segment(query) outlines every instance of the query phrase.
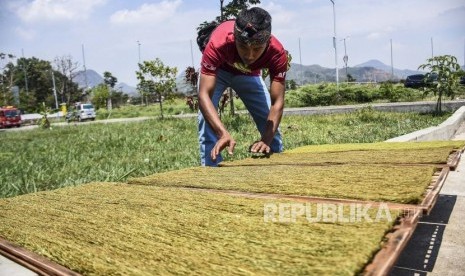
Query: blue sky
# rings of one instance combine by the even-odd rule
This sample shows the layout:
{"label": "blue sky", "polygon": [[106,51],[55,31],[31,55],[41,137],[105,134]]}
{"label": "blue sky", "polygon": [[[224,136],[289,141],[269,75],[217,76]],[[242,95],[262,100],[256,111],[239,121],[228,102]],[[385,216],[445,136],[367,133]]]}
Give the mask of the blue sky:
{"label": "blue sky", "polygon": [[[13,54],[17,56],[34,57],[51,61],[58,57],[69,55],[83,67],[82,44],[85,49],[86,67],[101,74],[108,70],[121,81],[134,86],[138,83],[135,76],[139,53],[139,40],[141,60],[161,59],[168,66],[176,66],[180,72],[192,64],[191,47],[192,42],[194,64],[198,68],[200,53],[195,42],[196,34],[195,29],[202,21],[214,19],[219,13],[219,0],[130,0],[0,0],[0,52]],[[391,65],[391,38],[392,42],[394,67],[401,69],[415,69],[431,56],[431,37],[433,41],[433,55],[450,54],[456,56],[462,66],[465,61],[465,0],[335,0],[336,16],[336,29],[338,40],[338,67],[343,67],[344,45],[342,39],[346,38],[349,68],[374,58]],[[273,18],[273,33],[294,56],[293,62],[309,65],[314,64],[334,68],[335,58],[332,45],[333,29],[333,11],[331,0],[304,0],[270,1],[262,0],[260,6],[268,10]],[[301,49],[299,54],[299,38]]]}

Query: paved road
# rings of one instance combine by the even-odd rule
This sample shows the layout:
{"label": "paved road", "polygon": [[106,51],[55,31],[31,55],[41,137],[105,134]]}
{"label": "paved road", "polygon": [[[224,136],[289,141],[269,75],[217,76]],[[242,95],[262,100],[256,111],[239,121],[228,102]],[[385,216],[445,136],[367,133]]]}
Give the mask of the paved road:
{"label": "paved road", "polygon": [[[307,107],[301,108],[284,108],[284,115],[308,115],[323,114],[346,113],[354,111],[358,109],[370,106],[374,109],[382,111],[407,112],[431,112],[435,109],[436,102],[432,101],[428,102],[423,101],[419,102],[382,103],[359,104],[355,105],[331,106]],[[118,119],[98,120],[90,122],[86,122],[76,123],[76,125],[92,123],[105,123],[124,122],[139,121],[151,119],[155,119],[159,118],[155,116],[153,117],[123,118]],[[465,100],[456,100],[452,101],[443,101],[443,111],[455,111],[461,106],[465,106]],[[25,126],[25,127],[2,130],[1,128],[0,131],[19,131],[37,128],[37,126]],[[197,116],[197,114],[181,114],[179,115],[171,115],[171,117],[180,118],[191,118]],[[41,117],[39,114],[27,114],[22,116],[25,119],[37,119]],[[58,126],[67,125],[67,123],[55,123],[51,126]],[[49,116],[50,118],[60,116],[61,112],[57,114],[53,114]],[[246,111],[239,111],[240,114],[248,112]]]}
{"label": "paved road", "polygon": [[[82,125],[99,123],[102,124],[124,122],[133,122],[159,118],[157,117],[139,117],[135,118],[121,118],[102,120],[91,121],[77,122],[73,122],[69,123],[65,122],[53,123],[52,122],[51,127],[64,126],[74,125],[77,126]],[[24,125],[26,126],[22,126],[19,128],[14,128],[0,129],[0,131],[12,132],[19,131],[25,131],[37,128],[39,127],[36,125]],[[182,117],[180,116],[175,116],[178,117]]]}

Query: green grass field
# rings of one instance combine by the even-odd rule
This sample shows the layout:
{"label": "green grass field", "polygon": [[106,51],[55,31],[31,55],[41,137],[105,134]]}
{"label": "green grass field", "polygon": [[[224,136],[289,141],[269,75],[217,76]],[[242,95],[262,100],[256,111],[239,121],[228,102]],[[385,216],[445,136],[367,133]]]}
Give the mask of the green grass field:
{"label": "green grass field", "polygon": [[[127,123],[98,124],[56,127],[50,130],[35,129],[30,131],[12,132],[0,132],[0,197],[10,197],[23,194],[96,181],[124,182],[129,177],[145,176],[160,172],[195,166],[199,166],[199,158],[197,136],[197,119],[156,119],[139,122]],[[291,149],[305,145],[351,143],[369,143],[383,140],[441,123],[449,114],[439,117],[409,113],[385,113],[364,109],[354,113],[348,114],[313,116],[284,116],[281,126],[285,149]],[[248,146],[260,137],[248,115],[242,115],[233,117],[224,116],[224,122],[238,143],[233,157],[226,156],[225,161],[242,159],[249,156],[247,152]]]}

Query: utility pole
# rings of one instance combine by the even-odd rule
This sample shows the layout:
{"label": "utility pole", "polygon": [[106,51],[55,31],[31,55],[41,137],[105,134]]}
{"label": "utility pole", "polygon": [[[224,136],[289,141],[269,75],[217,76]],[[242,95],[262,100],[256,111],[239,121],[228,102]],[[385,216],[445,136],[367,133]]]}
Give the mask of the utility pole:
{"label": "utility pole", "polygon": [[84,73],[85,83],[85,87],[84,91],[86,94],[86,92],[89,87],[87,76],[86,66],[85,59],[84,44],[82,44],[82,48],[83,64]]}
{"label": "utility pole", "polygon": [[23,60],[23,64],[22,65],[25,78],[25,84],[26,94],[29,95],[28,90],[28,85],[27,72],[26,67],[28,66],[24,63],[27,63],[25,62],[24,51],[25,50],[21,49],[22,53]]}
{"label": "utility pole", "polygon": [[347,82],[349,81],[348,74],[348,65],[347,67],[348,61],[348,57],[346,49],[346,39],[350,36],[348,36],[343,39],[344,45],[344,50],[345,56],[344,54],[343,60],[345,64],[346,81]]}
{"label": "utility pole", "polygon": [[192,40],[190,40],[190,44],[191,56],[192,66],[194,69],[195,70],[194,62],[193,51]]}
{"label": "utility pole", "polygon": [[[138,63],[140,66],[141,62],[141,52],[140,48],[141,44],[139,40],[137,40],[138,48]],[[144,95],[145,89],[144,87],[140,87],[139,91],[141,94],[141,100],[142,98],[141,102],[143,106],[144,103]],[[147,99],[146,103],[148,106],[148,97]]]}
{"label": "utility pole", "polygon": [[56,108],[58,111],[58,103],[56,89],[56,85],[54,75],[53,69],[51,69],[52,81],[53,85],[53,89],[55,101]]}
{"label": "utility pole", "polygon": [[434,58],[433,43],[433,38],[432,36],[430,41],[431,43],[431,58],[433,59]]}
{"label": "utility pole", "polygon": [[394,69],[393,64],[393,52],[392,43],[392,39],[390,39],[390,43],[391,55],[391,80],[393,80],[393,67]]}
{"label": "utility pole", "polygon": [[220,0],[220,16],[221,14],[220,20],[223,21],[224,20],[223,15],[223,4],[224,0]]}
{"label": "utility pole", "polygon": [[142,62],[141,61],[141,59],[140,48],[141,44],[139,40],[137,41],[138,45],[138,63]]}
{"label": "utility pole", "polygon": [[303,71],[302,65],[301,52],[301,45],[300,36],[299,38],[299,53],[300,67],[300,71],[301,79],[300,77],[301,83],[299,84],[303,85],[303,78],[304,80]]}
{"label": "utility pole", "polygon": [[336,19],[335,4],[334,0],[329,0],[332,2],[333,6],[333,11],[334,29],[333,46],[335,50],[335,60],[336,80],[337,90],[339,87],[339,81],[338,66],[337,62],[338,58],[337,51],[337,44],[336,25]]}

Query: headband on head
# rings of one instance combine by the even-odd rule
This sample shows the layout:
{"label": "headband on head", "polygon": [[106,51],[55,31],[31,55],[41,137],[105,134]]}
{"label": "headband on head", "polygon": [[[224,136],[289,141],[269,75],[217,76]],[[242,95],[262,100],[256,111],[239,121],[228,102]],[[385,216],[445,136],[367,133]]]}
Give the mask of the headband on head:
{"label": "headband on head", "polygon": [[240,28],[237,23],[237,20],[235,24],[234,34],[236,39],[244,43],[249,45],[256,44],[263,44],[267,43],[272,33],[268,30],[264,30],[258,31],[257,30],[250,22],[246,24],[244,28]]}

